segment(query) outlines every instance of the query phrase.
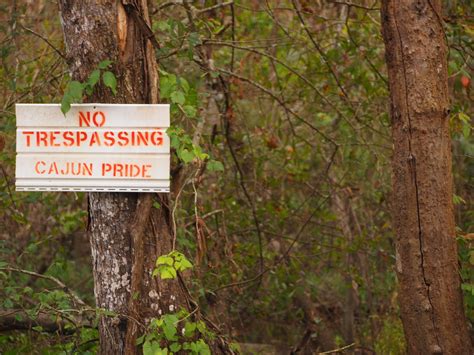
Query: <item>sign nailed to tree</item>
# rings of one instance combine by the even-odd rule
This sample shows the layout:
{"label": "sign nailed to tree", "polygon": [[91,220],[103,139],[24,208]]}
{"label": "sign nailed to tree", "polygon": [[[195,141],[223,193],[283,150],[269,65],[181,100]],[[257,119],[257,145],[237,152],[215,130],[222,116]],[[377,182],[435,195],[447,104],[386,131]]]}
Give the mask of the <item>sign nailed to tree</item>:
{"label": "sign nailed to tree", "polygon": [[73,105],[65,117],[62,113],[59,104],[16,104],[17,131],[16,186],[17,191],[90,191],[143,192],[169,192],[170,148],[169,138],[166,132],[170,122],[169,104],[79,104]]}

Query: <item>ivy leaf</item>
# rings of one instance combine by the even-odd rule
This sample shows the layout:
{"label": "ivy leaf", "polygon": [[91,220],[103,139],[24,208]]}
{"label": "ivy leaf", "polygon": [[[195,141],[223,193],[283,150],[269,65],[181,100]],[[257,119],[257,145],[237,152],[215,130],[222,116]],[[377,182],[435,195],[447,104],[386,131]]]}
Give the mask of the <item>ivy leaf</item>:
{"label": "ivy leaf", "polygon": [[143,354],[146,355],[154,355],[167,354],[167,349],[163,349],[161,348],[159,343],[155,342],[145,341],[145,342],[143,346]]}
{"label": "ivy leaf", "polygon": [[161,265],[157,269],[161,279],[173,279],[177,277],[177,272],[175,268],[171,266],[165,265]]}
{"label": "ivy leaf", "polygon": [[176,268],[179,270],[177,271],[183,271],[185,270],[193,267],[192,263],[186,258],[184,256],[180,261]]}
{"label": "ivy leaf", "polygon": [[180,157],[181,159],[184,163],[188,163],[192,161],[194,158],[194,154],[188,150],[187,149],[183,149],[180,153]]}
{"label": "ivy leaf", "polygon": [[170,97],[173,103],[179,104],[182,105],[185,103],[185,97],[183,92],[181,91],[175,91],[171,93]]}
{"label": "ivy leaf", "polygon": [[87,84],[92,87],[93,87],[96,85],[100,78],[100,71],[99,69],[95,69],[90,75],[88,79],[88,80]]}
{"label": "ivy leaf", "polygon": [[111,89],[114,95],[116,95],[117,91],[116,89],[117,85],[117,81],[115,76],[112,72],[108,71],[107,71],[103,73],[102,79],[104,84]]}
{"label": "ivy leaf", "polygon": [[76,102],[81,102],[82,100],[83,92],[83,88],[84,88],[83,84],[77,81],[71,81],[68,85],[67,90],[66,88],[66,93],[71,99],[72,100]]}
{"label": "ivy leaf", "polygon": [[193,336],[197,326],[195,322],[187,322],[185,325],[184,330],[185,328],[185,333],[184,335],[189,338]]}
{"label": "ivy leaf", "polygon": [[189,83],[188,82],[185,78],[179,78],[179,83],[181,87],[184,91],[186,94],[189,91],[190,87]]}
{"label": "ivy leaf", "polygon": [[162,265],[166,265],[173,266],[174,262],[174,259],[170,256],[166,255],[164,255],[157,258],[156,264],[157,266]]}
{"label": "ivy leaf", "polygon": [[186,116],[190,118],[192,118],[196,117],[197,111],[195,107],[188,105],[187,105],[183,107],[183,110]]}
{"label": "ivy leaf", "polygon": [[171,340],[172,341],[177,340],[177,335],[176,337],[177,330],[175,325],[171,323],[167,323],[167,322],[162,326],[163,332],[167,340]]}
{"label": "ivy leaf", "polygon": [[70,110],[71,106],[71,101],[72,101],[70,97],[66,94],[65,94],[61,102],[61,111],[63,114],[64,116]]}
{"label": "ivy leaf", "polygon": [[98,68],[101,69],[107,69],[112,63],[112,61],[110,60],[103,60],[105,61],[101,61],[98,65]]}
{"label": "ivy leaf", "polygon": [[178,343],[172,343],[169,347],[171,351],[175,353],[179,351],[181,349],[181,345]]}
{"label": "ivy leaf", "polygon": [[142,344],[144,342],[145,338],[146,335],[143,335],[138,338],[136,340],[135,344],[138,345]]}
{"label": "ivy leaf", "polygon": [[175,75],[162,72],[162,76],[163,75],[160,79],[160,96],[163,98],[169,98],[173,91],[174,91],[176,87],[177,79]]}

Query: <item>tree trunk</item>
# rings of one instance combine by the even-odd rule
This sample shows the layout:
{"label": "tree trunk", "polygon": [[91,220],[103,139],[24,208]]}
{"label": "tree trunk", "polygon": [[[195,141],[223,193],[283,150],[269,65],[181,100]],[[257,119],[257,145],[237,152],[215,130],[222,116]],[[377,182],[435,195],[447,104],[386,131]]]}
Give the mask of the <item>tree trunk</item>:
{"label": "tree trunk", "polygon": [[449,127],[449,110],[447,76],[447,47],[442,21],[441,0],[383,0],[381,12],[391,95],[391,113],[394,145],[393,168],[394,212],[394,224],[397,235],[397,250],[396,267],[400,285],[399,296],[401,315],[410,354],[471,354],[471,347],[461,294],[452,198],[453,190],[451,166],[451,145]]}
{"label": "tree trunk", "polygon": [[[151,276],[158,256],[170,252],[172,248],[172,227],[168,196],[163,194],[104,193],[89,193],[89,231],[92,253],[96,303],[97,307],[114,312],[117,316],[102,316],[99,325],[101,354],[132,354],[138,351],[135,345],[136,336],[143,332],[149,320],[186,306],[186,297],[177,280],[163,281]],[[93,95],[88,98],[88,102],[123,103],[156,103],[158,99],[158,77],[153,47],[146,32],[149,22],[146,0],[106,0],[86,1],[60,0],[59,4],[71,75],[74,80],[85,81],[101,60],[113,60],[113,69],[118,81],[118,92],[115,96],[104,86],[98,85]],[[153,201],[158,201],[161,208],[152,208]]]}

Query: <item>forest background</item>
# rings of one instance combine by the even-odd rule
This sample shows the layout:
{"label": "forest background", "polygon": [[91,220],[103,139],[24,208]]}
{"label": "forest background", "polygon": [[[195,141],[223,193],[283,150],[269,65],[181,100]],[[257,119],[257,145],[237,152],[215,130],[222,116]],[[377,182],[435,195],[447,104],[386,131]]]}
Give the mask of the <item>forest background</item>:
{"label": "forest background", "polygon": [[[191,294],[215,326],[233,342],[269,344],[277,349],[291,349],[300,345],[309,331],[322,349],[348,346],[378,353],[403,353],[405,348],[397,301],[394,236],[391,220],[391,138],[388,89],[378,1],[243,1],[194,1],[190,7],[166,1],[149,1],[152,29],[160,47],[155,51],[159,65],[161,101],[172,105],[173,168],[183,170],[180,187],[171,194],[177,247],[193,264],[192,269],[185,272]],[[90,250],[87,235],[87,196],[82,193],[14,192],[15,150],[15,102],[58,103],[75,94],[71,88],[58,7],[55,2],[19,0],[0,3],[0,80],[2,89],[0,119],[0,349],[5,353],[94,353],[98,337],[94,322],[94,297]],[[443,16],[449,49],[450,123],[453,147],[454,199],[463,293],[468,320],[474,323],[474,213],[473,208],[474,142],[472,135],[473,10],[470,0],[445,0]],[[209,61],[205,65],[198,60],[204,52]]]}

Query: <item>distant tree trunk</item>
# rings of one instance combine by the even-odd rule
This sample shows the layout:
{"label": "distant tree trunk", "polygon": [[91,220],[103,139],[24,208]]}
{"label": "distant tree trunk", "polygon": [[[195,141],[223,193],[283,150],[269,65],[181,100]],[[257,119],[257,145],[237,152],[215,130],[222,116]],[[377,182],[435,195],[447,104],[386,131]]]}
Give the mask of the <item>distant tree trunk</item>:
{"label": "distant tree trunk", "polygon": [[391,112],[394,147],[393,165],[394,223],[397,235],[397,248],[396,267],[400,284],[399,297],[401,315],[410,354],[470,354],[472,350],[470,342],[461,293],[452,198],[453,188],[451,165],[451,145],[449,129],[449,110],[447,76],[447,48],[443,26],[441,0],[383,0],[382,5],[382,25],[385,44],[391,96]]}
{"label": "distant tree trunk", "polygon": [[[150,319],[186,306],[186,295],[176,280],[162,282],[151,276],[157,256],[171,252],[172,244],[171,218],[168,195],[162,194],[104,193],[89,193],[89,232],[92,253],[96,306],[114,312],[117,316],[103,316],[99,322],[101,354],[132,354],[137,352],[135,341],[137,335],[143,332],[147,323]],[[149,20],[146,0],[122,0],[84,1],[60,0],[59,4],[71,75],[74,80],[85,81],[101,60],[113,60],[113,70],[118,80],[118,92],[115,96],[105,87],[99,86],[93,95],[88,98],[88,102],[123,103],[156,103],[158,99],[158,78],[154,50],[146,32]],[[161,208],[152,208],[153,201],[158,201]]]}

